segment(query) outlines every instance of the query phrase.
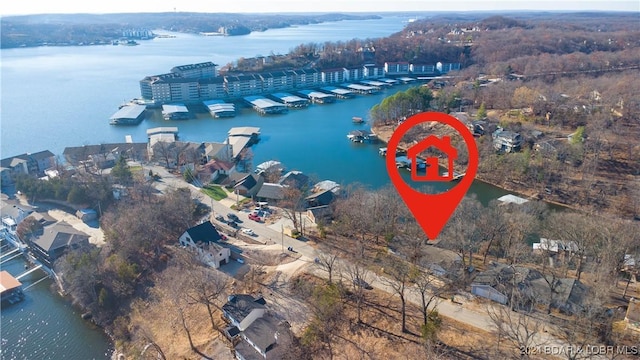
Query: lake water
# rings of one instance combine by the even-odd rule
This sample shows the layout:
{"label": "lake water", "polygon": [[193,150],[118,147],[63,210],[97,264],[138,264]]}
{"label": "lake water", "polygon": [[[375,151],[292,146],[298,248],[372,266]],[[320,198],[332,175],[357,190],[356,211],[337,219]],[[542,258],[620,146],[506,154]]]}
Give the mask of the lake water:
{"label": "lake water", "polygon": [[[355,116],[367,117],[368,110],[385,97],[407,87],[395,87],[374,95],[339,101],[334,104],[316,105],[277,116],[261,116],[249,109],[243,109],[237,117],[229,119],[213,119],[205,113],[192,120],[177,122],[149,119],[134,127],[109,126],[108,120],[122,102],[140,96],[139,80],[146,76],[168,72],[173,66],[208,61],[223,65],[242,57],[285,53],[302,43],[374,38],[387,36],[402,29],[408,19],[397,17],[386,17],[381,20],[345,21],[271,30],[240,37],[207,37],[179,34],[174,38],[160,38],[143,42],[138,46],[49,47],[1,50],[1,158],[28,152],[48,150],[61,155],[64,147],[113,142],[124,142],[125,135],[131,135],[136,142],[146,142],[146,129],[159,126],[178,126],[181,139],[187,141],[223,141],[230,126],[257,126],[261,128],[261,141],[253,147],[254,165],[270,159],[281,161],[287,168],[300,170],[320,180],[328,179],[343,183],[361,183],[374,189],[389,183],[383,158],[378,155],[378,145],[352,143],[345,137],[350,130],[367,125],[354,125],[350,119]],[[45,280],[26,291],[27,298],[24,302],[2,310],[2,344],[0,352],[3,359],[99,359],[108,356],[110,343],[100,330],[90,327],[68,303],[50,290],[51,281]],[[484,202],[506,193],[498,188],[475,182],[471,190]],[[16,276],[24,270],[22,260],[17,259],[1,266]],[[24,281],[27,285],[43,276],[37,271]]]}

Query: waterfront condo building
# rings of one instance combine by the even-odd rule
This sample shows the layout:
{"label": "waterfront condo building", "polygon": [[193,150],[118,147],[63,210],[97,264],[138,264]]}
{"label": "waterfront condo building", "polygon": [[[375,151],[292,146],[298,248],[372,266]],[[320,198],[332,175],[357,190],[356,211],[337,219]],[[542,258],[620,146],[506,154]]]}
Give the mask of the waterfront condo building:
{"label": "waterfront condo building", "polygon": [[327,69],[321,70],[321,82],[325,84],[342,84],[345,80],[344,68],[334,68],[332,69]]}
{"label": "waterfront condo building", "polygon": [[384,76],[384,68],[380,66],[378,66],[374,64],[365,64],[363,67],[363,74],[366,79],[380,78]]}
{"label": "waterfront condo building", "polygon": [[293,77],[289,76],[285,71],[276,71],[272,72],[264,73],[257,74],[262,81],[262,93],[269,93],[292,89],[293,87]]}
{"label": "waterfront condo building", "polygon": [[384,69],[386,75],[408,75],[409,73],[409,63],[407,62],[385,62]]}
{"label": "waterfront condo building", "polygon": [[288,70],[287,73],[289,77],[291,77],[293,83],[293,87],[301,89],[305,89],[312,88],[316,87],[320,85],[320,72],[315,69],[297,69],[293,70]]}
{"label": "waterfront condo building", "polygon": [[227,76],[224,77],[225,90],[230,98],[240,98],[245,96],[262,94],[263,90],[262,85],[262,80],[259,75],[255,74],[247,74],[249,75]]}
{"label": "waterfront condo building", "polygon": [[205,62],[201,63],[177,66],[172,68],[170,72],[178,74],[181,78],[190,78],[201,79],[212,78],[216,76],[216,67],[217,65],[212,62]]}
{"label": "waterfront condo building", "polygon": [[363,80],[365,79],[364,72],[364,67],[353,67],[351,68],[344,68],[344,80],[346,81],[350,81],[354,82],[358,81]]}

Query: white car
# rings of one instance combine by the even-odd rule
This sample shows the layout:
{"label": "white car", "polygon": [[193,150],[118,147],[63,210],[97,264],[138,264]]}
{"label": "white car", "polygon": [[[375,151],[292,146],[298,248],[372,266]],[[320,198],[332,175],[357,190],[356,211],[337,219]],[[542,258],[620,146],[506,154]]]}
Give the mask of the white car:
{"label": "white car", "polygon": [[252,229],[248,228],[244,228],[241,230],[244,234],[252,236],[256,236],[256,235]]}

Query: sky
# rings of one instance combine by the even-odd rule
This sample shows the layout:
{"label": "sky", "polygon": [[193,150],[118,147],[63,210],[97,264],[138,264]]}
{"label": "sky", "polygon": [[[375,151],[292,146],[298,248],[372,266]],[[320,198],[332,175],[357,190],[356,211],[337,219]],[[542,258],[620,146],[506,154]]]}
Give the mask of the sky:
{"label": "sky", "polygon": [[89,1],[67,0],[6,0],[0,7],[0,16],[14,15],[59,13],[125,13],[148,12],[200,12],[267,13],[300,12],[351,12],[432,11],[480,11],[503,10],[559,10],[580,11],[584,10],[609,11],[625,11],[640,12],[640,0],[574,0],[564,1],[536,0],[532,1],[478,0],[451,0],[447,1],[409,0],[323,0],[319,1],[291,0],[135,0],[107,0]]}

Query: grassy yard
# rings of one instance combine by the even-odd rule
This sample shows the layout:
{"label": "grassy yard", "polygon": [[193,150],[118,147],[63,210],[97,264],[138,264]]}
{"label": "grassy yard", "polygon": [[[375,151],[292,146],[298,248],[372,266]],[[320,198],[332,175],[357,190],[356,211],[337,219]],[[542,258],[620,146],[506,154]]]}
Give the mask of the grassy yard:
{"label": "grassy yard", "polygon": [[218,201],[227,197],[228,196],[226,191],[221,187],[216,185],[212,185],[211,184],[204,186],[201,190],[203,193],[217,201]]}

